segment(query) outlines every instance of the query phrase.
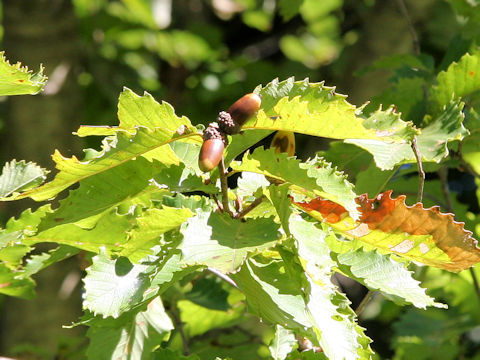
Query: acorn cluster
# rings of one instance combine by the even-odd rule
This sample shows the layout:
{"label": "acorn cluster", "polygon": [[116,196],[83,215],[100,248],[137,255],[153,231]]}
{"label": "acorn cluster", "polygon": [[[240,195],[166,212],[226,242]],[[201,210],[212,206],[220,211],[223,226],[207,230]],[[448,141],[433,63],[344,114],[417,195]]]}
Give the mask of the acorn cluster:
{"label": "acorn cluster", "polygon": [[261,102],[260,96],[253,93],[245,95],[234,103],[227,111],[221,111],[217,117],[216,122],[210,123],[203,135],[203,142],[199,157],[199,168],[204,172],[209,172],[215,168],[220,162],[222,158],[224,149],[228,143],[227,135],[233,135],[239,133],[242,126],[246,121],[250,117],[260,108]]}

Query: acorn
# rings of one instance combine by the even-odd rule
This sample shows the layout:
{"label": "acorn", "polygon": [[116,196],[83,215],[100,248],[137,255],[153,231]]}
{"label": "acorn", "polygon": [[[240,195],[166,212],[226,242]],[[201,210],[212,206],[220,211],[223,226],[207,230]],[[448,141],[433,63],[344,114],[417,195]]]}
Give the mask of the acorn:
{"label": "acorn", "polygon": [[278,130],[271,142],[270,147],[275,149],[275,153],[279,153],[284,152],[288,154],[288,156],[293,156],[295,153],[295,136],[293,132],[289,131],[282,131]]}
{"label": "acorn", "polygon": [[245,95],[236,101],[226,112],[224,111],[220,112],[217,118],[217,120],[219,127],[222,132],[230,135],[238,133],[245,122],[249,118],[259,109],[261,104],[261,100],[260,96],[254,93],[250,93]]}
{"label": "acorn", "polygon": [[203,137],[204,141],[200,150],[198,164],[201,171],[205,172],[209,172],[213,170],[220,162],[222,158],[225,147],[227,143],[226,137],[220,130],[217,123],[211,123],[205,131]]}

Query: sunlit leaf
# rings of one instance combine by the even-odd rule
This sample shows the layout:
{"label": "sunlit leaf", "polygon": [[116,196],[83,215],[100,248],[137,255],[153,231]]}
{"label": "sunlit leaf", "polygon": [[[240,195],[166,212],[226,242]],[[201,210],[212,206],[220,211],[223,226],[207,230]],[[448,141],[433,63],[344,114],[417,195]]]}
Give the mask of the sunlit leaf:
{"label": "sunlit leaf", "polygon": [[183,261],[187,264],[194,265],[194,264],[210,266],[224,272],[231,272],[236,270],[245,260],[249,253],[263,250],[274,245],[281,235],[277,232],[279,227],[271,218],[248,219],[246,223],[225,214],[198,212],[196,216],[187,220],[186,226],[182,227],[183,241],[181,247],[184,257]]}
{"label": "sunlit leaf", "polygon": [[436,85],[432,87],[430,94],[430,100],[435,111],[439,111],[453,99],[460,98],[470,95],[480,89],[480,49],[476,48],[473,52],[465,54],[458,62],[453,62],[446,71],[440,72],[437,77],[437,81]]}
{"label": "sunlit leaf", "polygon": [[22,67],[21,63],[17,63],[12,66],[5,57],[3,50],[0,54],[0,96],[11,95],[36,94],[42,90],[46,83],[47,78],[43,73],[44,68],[41,65],[38,72],[34,73],[26,67]]}
{"label": "sunlit leaf", "polygon": [[258,173],[296,186],[319,195],[323,196],[339,203],[349,210],[350,214],[354,217],[358,216],[357,206],[354,199],[356,195],[353,191],[353,187],[346,179],[345,175],[332,168],[330,164],[319,158],[315,158],[304,163],[293,157],[289,157],[284,153],[276,154],[273,149],[264,150],[258,147],[252,154],[245,154],[241,163],[232,163],[231,166],[235,171],[246,171]]}
{"label": "sunlit leaf", "polygon": [[149,303],[145,310],[137,312],[130,312],[117,319],[110,319],[104,320],[95,319],[87,332],[90,342],[87,352],[88,359],[93,360],[100,360],[123,359],[127,360],[148,359],[153,359],[152,350],[163,340],[173,328],[172,322],[166,313],[160,298],[157,297]]}
{"label": "sunlit leaf", "polygon": [[316,228],[314,224],[306,221],[296,214],[290,218],[290,229],[295,239],[299,257],[305,272],[309,286],[309,294],[307,308],[313,321],[313,330],[317,336],[320,346],[329,359],[345,359],[354,358],[369,359],[373,354],[369,344],[371,340],[364,334],[364,330],[357,325],[355,313],[349,306],[350,302],[344,295],[340,293],[330,281],[332,269],[335,264],[330,255],[330,250],[325,241],[326,233],[320,229]]}
{"label": "sunlit leaf", "polygon": [[164,206],[160,209],[155,208],[146,210],[140,217],[136,218],[136,225],[128,235],[128,241],[121,250],[120,255],[128,257],[132,261],[136,262],[152,252],[149,250],[154,246],[159,244],[160,236],[166,232],[180,227],[181,224],[194,215],[190,210],[185,208],[179,209]]}
{"label": "sunlit leaf", "polygon": [[0,199],[4,198],[15,192],[19,192],[38,185],[45,180],[47,171],[34,163],[30,162],[11,160],[4,165],[0,178]]}
{"label": "sunlit leaf", "polygon": [[[417,138],[417,145],[422,161],[435,162],[439,162],[449,154],[447,144],[452,141],[463,139],[468,133],[462,124],[464,117],[462,111],[463,107],[463,103],[456,101],[451,101],[439,115],[430,121]],[[383,170],[391,170],[395,165],[404,163],[415,162],[416,158],[411,147],[411,143],[405,142],[403,144],[397,143],[394,144],[375,140],[351,139],[347,139],[346,142],[354,144],[370,152],[374,157],[377,166]]]}
{"label": "sunlit leaf", "polygon": [[406,122],[397,117],[393,121],[383,122],[382,128],[378,128],[379,124],[366,120],[359,116],[362,111],[346,101],[346,96],[335,93],[334,87],[327,87],[322,83],[310,83],[307,79],[303,81],[295,81],[291,78],[282,82],[274,81],[262,88],[256,90],[262,97],[262,106],[256,115],[247,121],[243,128],[245,130],[255,129],[292,131],[309,135],[338,139],[368,139],[396,143],[404,143],[410,141],[418,131],[413,127],[412,123]]}
{"label": "sunlit leaf", "polygon": [[125,257],[121,257],[115,260],[109,259],[105,252],[101,253],[92,258],[92,264],[87,270],[87,276],[83,279],[85,284],[85,290],[83,307],[89,310],[95,314],[99,314],[105,317],[111,316],[117,318],[123,313],[130,310],[141,301],[144,293],[150,284],[149,273],[149,265],[133,264]]}
{"label": "sunlit leaf", "polygon": [[270,354],[274,360],[284,360],[290,352],[294,349],[297,344],[297,341],[293,332],[284,328],[280,325],[276,325],[275,330],[275,336],[269,346]]}
{"label": "sunlit leaf", "polygon": [[[126,88],[123,92],[128,95],[120,95],[119,112],[120,123],[129,129],[118,128],[115,135],[105,138],[103,142],[102,151],[98,152],[84,161],[79,161],[76,157],[64,158],[57,150],[52,157],[59,171],[54,180],[44,185],[24,193],[18,198],[30,197],[38,201],[54,197],[59,192],[77,182],[93,176],[153,151],[162,146],[167,146],[170,142],[190,136],[197,130],[192,126],[187,118],[180,118],[175,115],[169,106],[158,104],[149,94],[139,97]],[[181,134],[176,131],[180,129],[192,129]],[[133,126],[133,120],[139,124],[146,123],[148,127],[141,125]],[[195,136],[199,142],[202,140]]]}
{"label": "sunlit leaf", "polygon": [[382,255],[374,251],[368,251],[358,250],[343,253],[338,255],[338,259],[339,263],[348,266],[347,274],[351,277],[358,280],[363,283],[372,290],[378,290],[388,295],[392,295],[401,299],[405,302],[410,303],[419,308],[425,309],[427,306],[446,307],[445,305],[435,302],[435,300],[426,294],[424,289],[419,286],[420,282],[414,279],[411,272],[406,269],[404,264],[393,260],[392,258],[386,255]]}
{"label": "sunlit leaf", "polygon": [[342,207],[330,201],[319,198],[303,203],[295,203],[299,207],[317,219],[327,222],[335,230],[350,239],[356,239],[384,253],[393,253],[411,260],[452,271],[459,271],[470,267],[480,261],[480,250],[471,232],[464,229],[464,223],[454,221],[453,214],[445,214],[440,212],[438,207],[425,209],[421,203],[410,206],[406,206],[404,194],[395,199],[391,199],[391,190],[378,195],[375,199],[369,199],[364,195],[356,198],[362,214],[359,221],[353,221]]}

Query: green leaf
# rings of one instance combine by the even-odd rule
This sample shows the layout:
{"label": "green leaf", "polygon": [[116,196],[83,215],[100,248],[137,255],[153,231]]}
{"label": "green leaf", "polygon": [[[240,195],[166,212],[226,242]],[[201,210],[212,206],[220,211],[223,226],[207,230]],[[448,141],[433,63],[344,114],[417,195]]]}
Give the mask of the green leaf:
{"label": "green leaf", "polygon": [[[59,171],[54,180],[42,186],[24,193],[17,198],[30,197],[38,201],[51,198],[64,189],[77,182],[113,168],[143,155],[148,156],[148,153],[156,150],[162,146],[166,146],[173,141],[194,136],[196,130],[190,123],[187,118],[180,118],[174,115],[172,111],[164,110],[170,106],[158,104],[148,93],[141,98],[126,88],[120,97],[119,110],[119,119],[122,126],[132,126],[133,122],[140,124],[146,124],[150,127],[139,125],[127,130],[120,128],[116,130],[115,134],[104,139],[101,151],[81,162],[76,157],[68,158],[63,158],[57,150],[52,157]],[[200,137],[196,136],[191,141],[201,142]],[[183,136],[177,133],[178,128],[183,130]]]}
{"label": "green leaf", "polygon": [[61,245],[61,246],[39,255],[34,255],[27,259],[24,267],[21,273],[23,278],[29,277],[35,274],[53,264],[71,257],[77,254],[80,250],[74,247]]}
{"label": "green leaf", "polygon": [[151,253],[150,249],[154,246],[159,244],[161,235],[169,231],[180,227],[181,224],[194,215],[190,210],[185,208],[179,209],[165,206],[160,209],[154,208],[146,210],[140,217],[136,218],[136,226],[128,233],[128,241],[122,248],[120,255],[128,257],[131,261],[136,262],[143,258]]}
{"label": "green leaf", "polygon": [[132,264],[126,257],[121,257],[115,260],[109,259],[105,251],[104,251],[92,258],[92,265],[86,270],[87,274],[84,279],[85,289],[83,308],[91,311],[95,314],[101,314],[104,318],[110,316],[117,318],[123,313],[129,311],[141,301],[144,293],[150,285],[150,274],[152,271],[148,265]]}
{"label": "green leaf", "polygon": [[377,167],[374,162],[371,162],[368,168],[364,171],[359,172],[357,175],[357,180],[355,185],[355,189],[358,194],[363,194],[367,193],[371,199],[384,190],[387,185],[397,170],[396,169],[383,171],[378,168]]}
{"label": "green leaf", "polygon": [[235,272],[245,260],[249,253],[262,251],[274,245],[280,237],[278,230],[279,226],[270,218],[247,219],[245,223],[226,214],[211,213],[199,211],[195,217],[188,219],[186,224],[182,227],[183,241],[181,246],[184,263],[191,265],[195,264],[208,266],[224,272]]}
{"label": "green leaf", "polygon": [[34,73],[26,67],[22,67],[21,63],[16,63],[15,65],[11,65],[5,56],[5,52],[1,51],[0,54],[0,96],[11,95],[36,94],[43,90],[47,80],[47,78],[43,73],[44,68],[41,65],[38,72]]}
{"label": "green leaf", "polygon": [[354,218],[359,216],[355,199],[356,194],[353,191],[353,186],[347,181],[345,176],[331,167],[331,165],[318,158],[302,163],[293,157],[289,157],[284,153],[276,154],[274,149],[263,150],[262,148],[258,148],[251,154],[245,154],[241,163],[232,163],[231,166],[235,171],[246,171],[258,173],[289,183],[338,203],[345,207]]}
{"label": "green leaf", "polygon": [[401,315],[399,320],[393,325],[395,333],[392,342],[396,351],[395,358],[412,358],[422,360],[434,359],[445,360],[453,360],[461,357],[459,343],[459,337],[476,324],[467,316],[458,316],[453,309],[448,311],[430,308],[426,311],[422,311],[415,309],[406,312]]}
{"label": "green leaf", "polygon": [[289,190],[288,185],[281,185],[279,186],[273,185],[268,188],[268,197],[271,202],[275,208],[283,228],[286,234],[290,236],[289,223],[289,219],[292,212],[291,202],[288,197],[288,192]]}
{"label": "green leaf", "polygon": [[245,307],[239,304],[234,308],[229,309],[228,311],[209,309],[189,301],[181,300],[177,304],[181,314],[181,320],[184,325],[184,330],[186,335],[191,338],[192,337],[204,334],[214,329],[224,329],[238,324],[244,319]]}
{"label": "green leaf", "polygon": [[322,83],[311,83],[307,80],[295,82],[293,78],[280,82],[274,81],[262,88],[255,89],[262,97],[262,105],[256,116],[247,121],[241,129],[285,130],[315,136],[338,139],[371,139],[396,143],[402,143],[406,141],[410,141],[417,132],[411,123],[404,122],[398,118],[394,122],[384,123],[391,126],[377,130],[377,124],[366,125],[364,119],[359,116],[360,110],[346,101],[346,96],[334,93],[334,88],[327,87]]}
{"label": "green leaf", "polygon": [[271,184],[264,175],[251,172],[242,172],[241,176],[237,179],[237,194],[242,197],[249,196],[253,196],[257,190],[263,188],[267,187]]}
{"label": "green leaf", "polygon": [[11,162],[7,162],[4,166],[0,178],[0,200],[6,200],[5,198],[13,193],[19,192],[37,186],[46,179],[47,171],[34,163],[30,162],[12,160]]}
{"label": "green leaf", "polygon": [[323,350],[329,359],[370,359],[373,353],[369,345],[371,341],[364,333],[363,329],[357,325],[355,312],[349,307],[350,302],[344,295],[338,292],[330,280],[334,263],[330,255],[330,251],[325,241],[326,233],[318,228],[312,223],[307,222],[297,215],[293,215],[290,219],[290,229],[296,241],[298,256],[306,274],[309,286],[307,309],[311,316],[314,331]]}
{"label": "green leaf", "polygon": [[[380,254],[374,251],[365,251],[361,250],[346,252],[338,255],[338,263],[348,266],[347,274],[351,277],[359,281],[372,290],[378,290],[388,295],[392,295],[401,299],[400,304],[403,302],[411,303],[416,307],[424,309],[428,306],[433,306],[441,308],[445,308],[447,306],[437,302],[425,293],[425,289],[420,287],[420,282],[414,279],[411,272],[406,269],[405,264],[395,261],[389,256]],[[341,266],[342,271],[347,269]]]}
{"label": "green leaf", "polygon": [[47,229],[29,237],[23,241],[27,244],[33,244],[39,242],[54,242],[60,244],[69,245],[81,249],[97,253],[99,252],[100,247],[104,247],[108,254],[120,251],[122,246],[128,242],[127,232],[132,226],[132,214],[120,215],[116,212],[116,208],[104,213],[98,218],[94,228],[85,228],[75,224],[63,224],[53,227]]}
{"label": "green leaf", "polygon": [[301,289],[302,278],[300,272],[296,273],[286,272],[282,262],[273,260],[268,263],[263,263],[250,259],[245,262],[240,271],[231,276],[245,296],[249,312],[253,313],[262,319],[274,324],[281,324],[283,327],[304,333],[306,328],[311,327],[312,323],[310,317],[305,308],[305,299]]}
{"label": "green leaf", "polygon": [[[425,127],[417,138],[417,146],[423,161],[430,162],[439,162],[449,154],[447,144],[452,141],[463,139],[469,133],[462,124],[464,117],[462,111],[463,107],[463,103],[456,101],[451,101],[444,110]],[[354,144],[370,152],[374,157],[375,162],[380,169],[385,170],[389,170],[398,164],[416,162],[415,156],[411,147],[411,143],[393,144],[375,140],[349,139],[345,141]]]}
{"label": "green leaf", "polygon": [[446,71],[438,73],[436,85],[433,86],[430,93],[430,99],[433,110],[438,112],[453,99],[462,98],[471,95],[480,89],[480,48],[476,48],[475,50],[462,56],[460,60],[451,64]]}
{"label": "green leaf", "polygon": [[18,297],[26,299],[32,299],[34,296],[34,290],[35,284],[33,280],[27,277],[17,277],[15,272],[4,264],[0,262],[0,293],[5,295]]}
{"label": "green leaf", "polygon": [[233,160],[239,155],[249,148],[257,143],[269,135],[274,131],[271,130],[259,130],[253,131],[242,132],[239,134],[232,136],[228,146],[226,148],[224,154],[225,159],[225,163],[228,164]]}
{"label": "green leaf", "polygon": [[393,70],[406,67],[417,70],[426,71],[430,71],[433,67],[433,59],[429,56],[423,54],[416,56],[409,54],[394,54],[394,55],[382,57],[374,62],[373,64],[362,69],[356,72],[356,76],[362,76],[374,70],[380,69],[387,70]]}
{"label": "green leaf", "polygon": [[294,333],[287,329],[286,329],[279,325],[276,325],[275,330],[275,336],[269,346],[270,354],[274,360],[284,360],[288,355],[294,349],[297,344],[297,341]]}
{"label": "green leaf", "polygon": [[298,14],[301,6],[303,4],[304,0],[280,0],[278,4],[279,8],[279,12],[285,22],[289,20]]}
{"label": "green leaf", "polygon": [[369,105],[365,109],[365,111],[373,111],[382,106],[386,108],[392,105],[395,107],[396,111],[402,114],[402,119],[406,119],[414,121],[418,124],[421,120],[425,111],[424,86],[426,86],[426,79],[419,77],[413,77],[409,78],[401,77],[392,86],[392,87],[382,92],[382,94],[373,98]]}
{"label": "green leaf", "polygon": [[265,32],[271,29],[273,17],[273,13],[262,10],[251,10],[242,12],[242,20],[246,25],[261,31]]}
{"label": "green leaf", "polygon": [[186,299],[196,304],[205,308],[214,310],[227,311],[230,307],[227,300],[229,293],[221,286],[224,284],[219,277],[205,277],[194,281],[192,289],[187,293],[185,295]]}
{"label": "green leaf", "polygon": [[158,348],[154,353],[155,357],[153,358],[156,360],[202,360],[195,354],[194,354],[187,356],[182,355],[179,350],[175,351],[167,348]]}
{"label": "green leaf", "polygon": [[162,342],[166,336],[173,328],[173,324],[165,311],[161,300],[157,297],[150,302],[144,311],[136,312],[130,312],[117,319],[95,319],[87,332],[90,342],[87,352],[88,359],[93,360],[109,360],[113,359],[136,360],[144,360],[153,359],[152,350]]}

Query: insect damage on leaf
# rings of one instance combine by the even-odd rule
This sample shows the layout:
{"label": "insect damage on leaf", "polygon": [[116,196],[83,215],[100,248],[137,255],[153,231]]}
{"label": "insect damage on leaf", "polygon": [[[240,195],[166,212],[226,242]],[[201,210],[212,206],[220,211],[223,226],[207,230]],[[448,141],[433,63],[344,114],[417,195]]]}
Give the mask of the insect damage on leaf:
{"label": "insect damage on leaf", "polygon": [[356,199],[361,215],[359,221],[354,221],[348,217],[348,212],[341,206],[331,201],[320,198],[316,198],[308,202],[293,203],[314,217],[328,223],[347,238],[356,239],[374,246],[423,263],[452,271],[459,271],[469,268],[480,261],[480,249],[477,241],[472,236],[472,232],[464,229],[464,223],[455,221],[453,214],[440,212],[440,208],[436,206],[425,209],[422,203],[417,203],[411,206],[405,204],[406,195],[401,195],[396,198],[391,198],[392,190],[379,194],[375,199],[369,199],[366,194],[357,197]]}

